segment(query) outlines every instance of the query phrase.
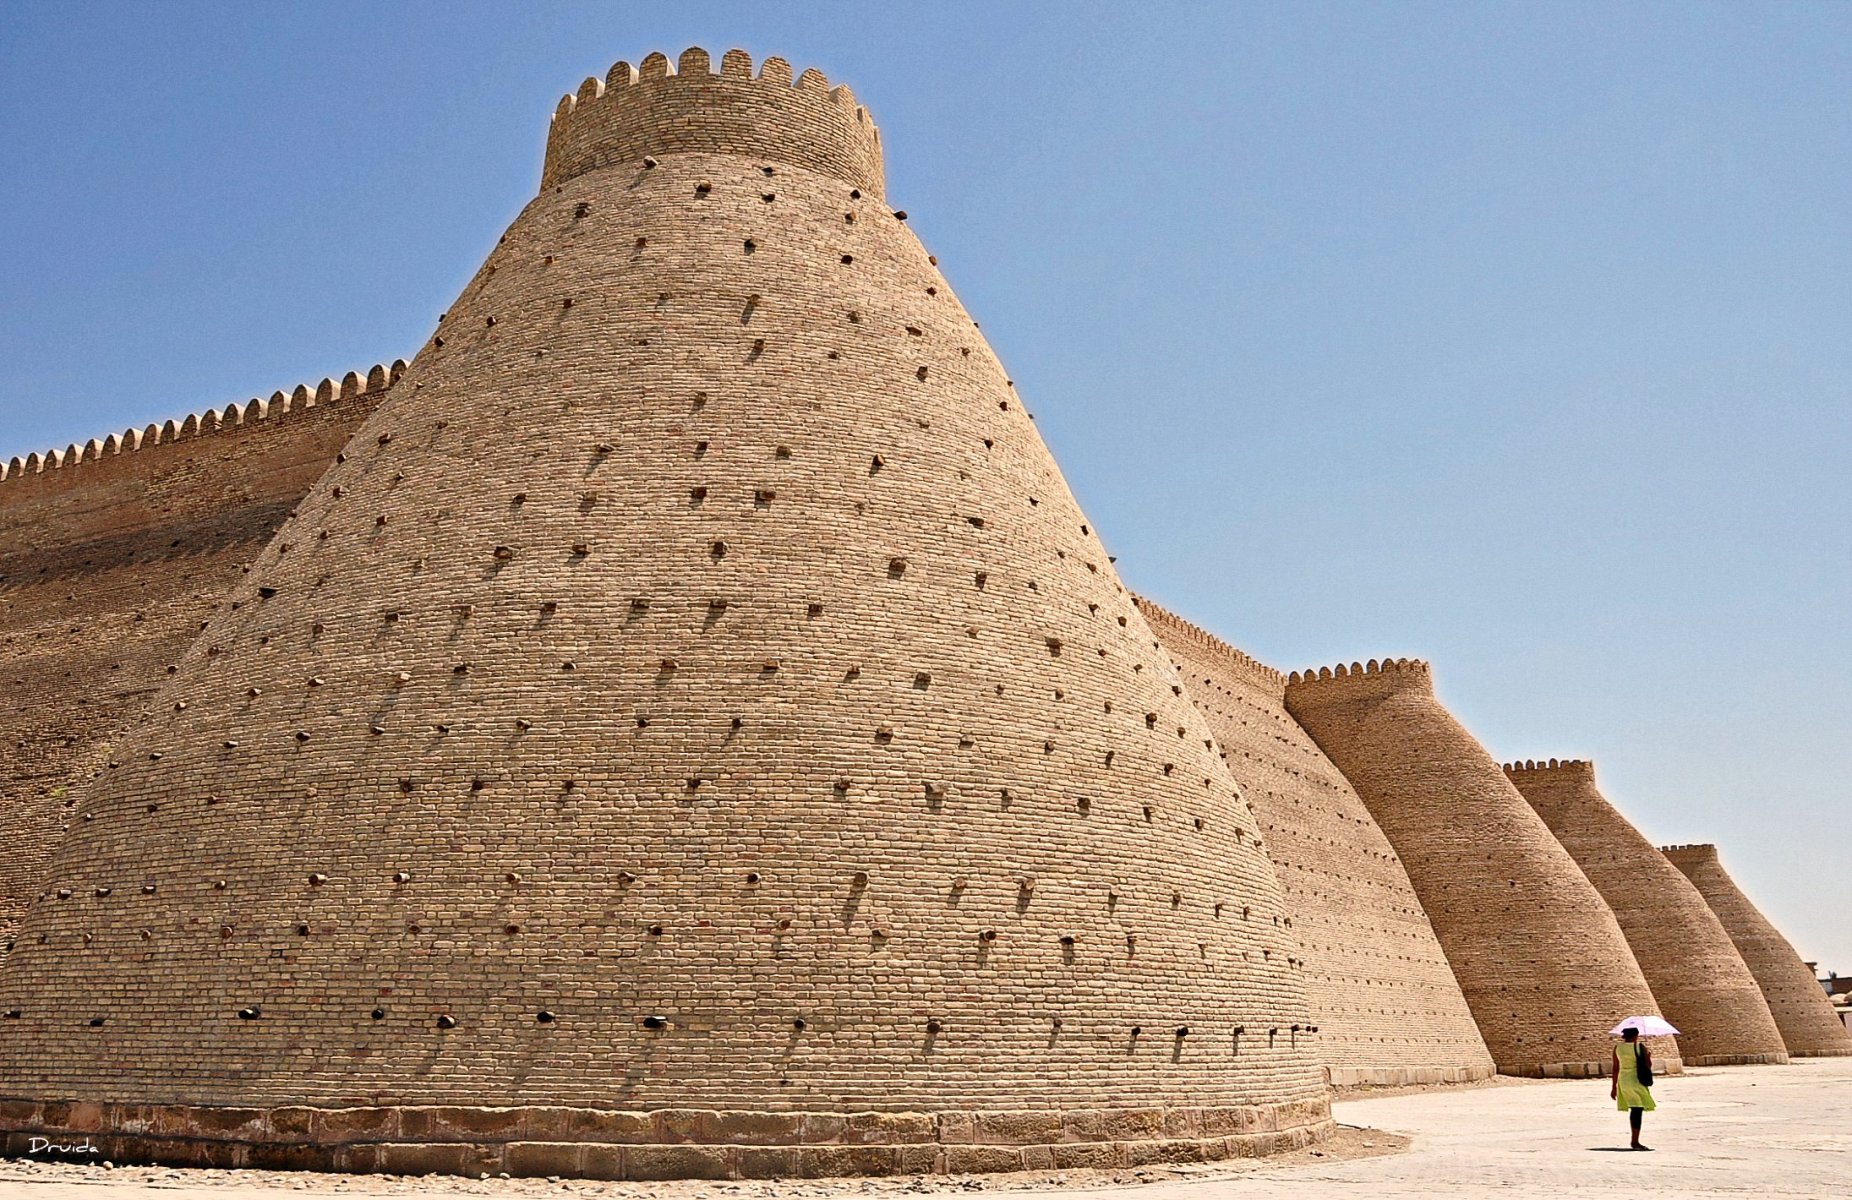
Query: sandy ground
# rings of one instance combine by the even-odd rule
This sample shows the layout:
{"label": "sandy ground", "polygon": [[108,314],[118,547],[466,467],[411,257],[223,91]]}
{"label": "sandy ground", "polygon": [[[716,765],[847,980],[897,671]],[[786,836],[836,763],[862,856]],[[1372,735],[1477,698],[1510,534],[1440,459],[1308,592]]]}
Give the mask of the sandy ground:
{"label": "sandy ground", "polygon": [[1804,1061],[1781,1067],[1706,1068],[1663,1080],[1655,1090],[1662,1107],[1647,1118],[1648,1155],[1627,1152],[1625,1122],[1598,1081],[1525,1082],[1339,1101],[1336,1116],[1348,1128],[1319,1148],[1258,1162],[1120,1172],[785,1182],[638,1184],[534,1180],[362,1177],[85,1166],[0,1160],[0,1196],[22,1200],[276,1200],[284,1191],[362,1197],[590,1197],[602,1200],[730,1200],[755,1197],[833,1198],[952,1191],[1026,1191],[1043,1200],[1294,1200],[1498,1197],[1502,1200],[1555,1200],[1650,1195],[1659,1200],[1705,1197],[1845,1197],[1852,1194],[1852,1059]]}

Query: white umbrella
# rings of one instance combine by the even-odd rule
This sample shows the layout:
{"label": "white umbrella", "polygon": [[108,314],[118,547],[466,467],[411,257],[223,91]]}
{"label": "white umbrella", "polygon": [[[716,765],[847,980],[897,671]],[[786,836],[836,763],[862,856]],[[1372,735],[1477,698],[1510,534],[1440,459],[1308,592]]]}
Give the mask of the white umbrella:
{"label": "white umbrella", "polygon": [[1627,1028],[1637,1029],[1641,1037],[1658,1036],[1675,1036],[1680,1032],[1668,1022],[1657,1016],[1643,1015],[1626,1018],[1609,1031],[1611,1035],[1618,1036]]}

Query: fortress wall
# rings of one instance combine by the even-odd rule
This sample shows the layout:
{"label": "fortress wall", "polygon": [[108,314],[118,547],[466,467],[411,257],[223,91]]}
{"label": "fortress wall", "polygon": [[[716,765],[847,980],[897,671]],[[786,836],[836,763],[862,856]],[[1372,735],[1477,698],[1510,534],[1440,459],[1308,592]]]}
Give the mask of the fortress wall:
{"label": "fortress wall", "polygon": [[1593,763],[1577,760],[1506,764],[1505,774],[1569,852],[1614,913],[1665,1017],[1679,1029],[1680,1054],[1689,1066],[1787,1061],[1782,1039],[1756,982],[1726,931],[1695,888],[1597,789]]}
{"label": "fortress wall", "polygon": [[[906,221],[852,178],[784,158],[815,109],[771,62],[755,81],[730,52],[719,79],[690,51],[673,86],[654,55],[627,85],[669,98],[706,77],[710,104],[635,105],[583,171],[550,173],[418,356],[188,648],[154,712],[117,743],[121,766],[81,792],[86,839],[62,845],[0,980],[0,1127],[20,1134],[105,1118],[150,1131],[127,1151],[168,1160],[642,1176],[975,1170],[1212,1158],[1306,1144],[1333,1128],[1297,944],[1255,820],[997,359]],[[691,151],[709,114],[750,144]]]}
{"label": "fortress wall", "polygon": [[1663,855],[1689,879],[1727,931],[1762,992],[1788,1052],[1791,1056],[1832,1056],[1852,1054],[1852,1033],[1834,1012],[1816,978],[1781,932],[1762,914],[1721,865],[1716,846],[1708,844],[1665,846]]}
{"label": "fortress wall", "polygon": [[60,452],[13,459],[0,470],[0,772],[0,952],[12,941],[18,918],[38,891],[46,859],[72,811],[74,786],[92,769],[102,769],[103,748],[147,703],[228,589],[390,385],[401,364],[333,383],[127,432]]}
{"label": "fortress wall", "polygon": [[1186,691],[1213,731],[1222,757],[1258,818],[1305,958],[1309,998],[1331,1080],[1336,1085],[1398,1085],[1479,1079],[1493,1074],[1493,1063],[1443,951],[1395,852],[1352,786],[1285,709],[1286,676],[1144,598],[1138,605],[1186,682]]}
{"label": "fortress wall", "polygon": [[[1622,1016],[1653,1011],[1655,1002],[1612,911],[1482,746],[1435,699],[1428,664],[1404,659],[1290,675],[1285,696],[1287,708],[1355,787],[1403,863],[1501,1073],[1520,1075],[1594,1075],[1606,1072],[1612,1050],[1607,1030]],[[1679,1051],[1671,1039],[1653,1039],[1655,1059],[1667,1073],[1679,1070]]]}

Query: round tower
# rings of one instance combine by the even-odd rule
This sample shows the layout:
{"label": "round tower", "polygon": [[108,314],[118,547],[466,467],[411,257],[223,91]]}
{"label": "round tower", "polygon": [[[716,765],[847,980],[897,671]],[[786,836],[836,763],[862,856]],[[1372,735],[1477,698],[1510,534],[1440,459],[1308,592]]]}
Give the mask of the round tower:
{"label": "round tower", "polygon": [[1852,1032],[1840,1021],[1814,975],[1789,942],[1746,896],[1722,867],[1715,844],[1665,846],[1663,855],[1689,879],[1722,923],[1761,990],[1789,1055],[1800,1057],[1852,1055]]}
{"label": "round tower", "polygon": [[1548,826],[1612,910],[1664,1016],[1681,1031],[1678,1038],[1682,1059],[1693,1066],[1787,1061],[1783,1042],[1758,986],[1724,928],[1689,881],[1605,799],[1597,787],[1591,761],[1553,760],[1506,764],[1505,775]]}
{"label": "round tower", "polygon": [[883,203],[874,127],[844,88],[730,51],[717,72],[697,49],[588,82],[557,113],[544,182],[411,365],[221,608],[105,778],[80,799],[87,837],[60,850],[0,982],[0,1118],[19,1131],[93,1122],[120,1158],[644,1178],[993,1169],[1215,1157],[1303,1144],[1331,1128],[1300,962],[1254,819],[995,357],[901,214]]}
{"label": "round tower", "polygon": [[[1654,1012],[1655,1002],[1612,911],[1481,745],[1436,701],[1427,663],[1402,659],[1292,674],[1286,689],[1287,708],[1355,787],[1405,866],[1501,1074],[1593,1076],[1605,1072],[1610,1060],[1609,1028],[1624,1016]],[[1678,1049],[1670,1038],[1653,1040],[1655,1057],[1663,1071],[1679,1070]]]}
{"label": "round tower", "polygon": [[1306,963],[1307,989],[1330,1079],[1337,1086],[1389,1086],[1466,1081],[1491,1076],[1495,1066],[1404,867],[1353,787],[1285,710],[1286,676],[1142,597],[1137,604],[1185,680],[1186,690],[1216,736],[1223,759],[1256,812]]}

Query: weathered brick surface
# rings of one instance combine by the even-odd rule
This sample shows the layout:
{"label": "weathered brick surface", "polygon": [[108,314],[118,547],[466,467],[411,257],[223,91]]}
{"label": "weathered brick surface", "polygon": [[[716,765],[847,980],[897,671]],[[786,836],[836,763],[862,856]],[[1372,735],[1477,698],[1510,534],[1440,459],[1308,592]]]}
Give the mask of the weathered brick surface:
{"label": "weathered brick surface", "polygon": [[45,862],[73,812],[74,789],[94,771],[107,769],[103,746],[144,708],[214,608],[392,382],[393,372],[380,366],[369,375],[271,397],[5,464],[0,470],[0,786],[0,957],[4,957],[19,918],[40,891]]}
{"label": "weathered brick surface", "polygon": [[[83,836],[65,841],[0,981],[0,1008],[18,1010],[0,1041],[0,1095],[259,1109],[381,1107],[394,1126],[335,1164],[347,1169],[470,1169],[454,1147],[575,1139],[524,1131],[566,1107],[652,1112],[655,1138],[596,1168],[639,1175],[740,1169],[705,1114],[1053,1110],[1078,1127],[1126,1105],[1258,1109],[1272,1138],[1312,1138],[1330,1126],[1296,951],[1253,817],[994,357],[922,246],[847,160],[791,149],[844,137],[843,108],[814,89],[659,84],[674,104],[608,107],[604,130],[563,157],[416,359],[188,648],[153,714],[115,744],[118,767],[82,791]],[[520,1128],[427,1109],[538,1108]]]}
{"label": "weathered brick surface", "polygon": [[1146,599],[1137,601],[1216,737],[1221,755],[1256,815],[1301,948],[1319,1050],[1336,1085],[1395,1085],[1477,1079],[1492,1074],[1493,1063],[1438,941],[1396,854],[1356,791],[1285,709],[1286,677]]}
{"label": "weathered brick surface", "polygon": [[1787,1061],[1782,1038],[1754,979],[1726,931],[1695,888],[1597,789],[1593,764],[1583,760],[1507,763],[1504,773],[1561,842],[1614,913],[1657,1002],[1659,1013],[1678,1028],[1680,1055],[1688,1065]]}
{"label": "weathered brick surface", "polygon": [[[1608,905],[1481,745],[1437,702],[1426,663],[1400,660],[1290,675],[1286,692],[1287,709],[1353,784],[1403,863],[1500,1071],[1511,1075],[1578,1074],[1605,1069],[1612,1053],[1607,1031],[1620,1017],[1654,1010],[1652,995]],[[1678,1050],[1671,1039],[1653,1039],[1656,1062],[1667,1073],[1680,1069]]]}
{"label": "weathered brick surface", "polygon": [[1744,894],[1722,866],[1714,844],[1665,846],[1663,855],[1690,880],[1727,931],[1762,992],[1790,1056],[1830,1056],[1852,1054],[1852,1034],[1839,1019],[1811,971],[1783,935]]}

